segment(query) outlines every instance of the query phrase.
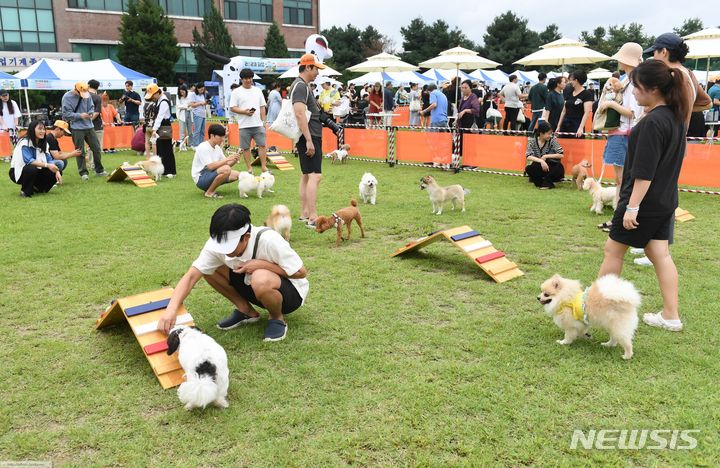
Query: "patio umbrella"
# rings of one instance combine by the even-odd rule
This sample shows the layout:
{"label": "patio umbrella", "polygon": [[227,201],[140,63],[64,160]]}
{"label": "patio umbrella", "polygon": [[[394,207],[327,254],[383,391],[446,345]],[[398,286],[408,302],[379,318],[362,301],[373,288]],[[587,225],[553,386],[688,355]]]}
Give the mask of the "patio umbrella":
{"label": "patio umbrella", "polygon": [[[299,75],[299,66],[296,65],[285,72],[278,77],[279,79],[290,78],[297,78]],[[343,74],[339,72],[326,65],[326,68],[319,70],[319,76],[338,76]]]}
{"label": "patio umbrella", "polygon": [[703,58],[707,58],[706,75],[706,82],[709,77],[709,72],[710,58],[716,57],[720,57],[720,28],[709,28],[683,37],[690,50],[686,58],[692,58],[696,59]]}
{"label": "patio umbrella", "polygon": [[603,79],[607,79],[611,77],[613,73],[606,69],[602,68],[596,68],[587,73],[587,77],[590,79],[596,80]]}
{"label": "patio umbrella", "polygon": [[[404,62],[397,56],[383,52],[374,56],[368,57],[366,61],[348,68],[349,71],[358,72],[381,72],[385,73],[390,72],[396,72],[413,71],[418,70],[417,66]],[[382,82],[383,112],[384,110],[384,92],[385,78]]]}
{"label": "patio umbrella", "polygon": [[562,38],[542,46],[540,50],[529,55],[513,63],[528,66],[554,65],[579,64],[595,63],[610,60],[609,56],[585,47],[584,43],[574,40],[566,38]]}
{"label": "patio umbrella", "polygon": [[[483,57],[476,52],[462,47],[456,47],[441,52],[437,57],[430,59],[419,64],[421,67],[430,68],[451,69],[455,70],[455,76],[459,75],[461,70],[490,69],[500,66],[501,64]],[[459,86],[456,86],[456,90],[455,103],[457,103],[459,90]],[[471,76],[466,79],[472,79]]]}

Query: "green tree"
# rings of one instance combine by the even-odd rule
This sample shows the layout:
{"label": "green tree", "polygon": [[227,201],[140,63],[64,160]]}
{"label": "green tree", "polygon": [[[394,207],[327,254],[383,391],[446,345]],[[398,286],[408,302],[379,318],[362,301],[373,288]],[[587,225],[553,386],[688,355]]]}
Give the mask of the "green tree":
{"label": "green tree", "polygon": [[454,47],[460,46],[473,50],[477,50],[478,46],[457,28],[451,28],[449,24],[442,20],[438,20],[430,25],[425,23],[423,19],[418,17],[412,20],[409,25],[400,28],[403,39],[403,53],[399,54],[404,61],[414,64],[436,57],[441,51]]}
{"label": "green tree", "polygon": [[539,34],[540,45],[544,45],[557,40],[562,37],[559,31],[559,27],[554,23],[547,26],[545,30],[540,33]]}
{"label": "green tree", "polygon": [[591,49],[598,51],[600,51],[600,49],[603,45],[605,41],[605,37],[607,32],[604,27],[597,27],[590,33],[583,31],[581,33],[580,40],[586,44]]}
{"label": "green tree", "polygon": [[592,49],[610,56],[616,53],[622,45],[628,42],[634,42],[640,44],[643,48],[647,47],[653,43],[655,38],[646,34],[643,29],[643,25],[636,23],[631,23],[627,24],[610,26],[606,29],[602,27],[595,28],[591,34],[584,30],[581,34],[581,40],[586,43],[588,47]]}
{"label": "green tree", "polygon": [[239,52],[235,47],[221,15],[213,3],[209,3],[211,8],[207,9],[201,25],[202,34],[194,27],[192,32],[193,38],[192,49],[196,58],[198,66],[198,75],[201,80],[209,79],[213,70],[218,67],[218,63],[210,59],[203,53],[200,46],[211,52],[227,57],[237,56]]}
{"label": "green tree", "polygon": [[[507,11],[493,19],[484,36],[484,46],[479,52],[485,57],[503,64],[500,68],[506,72],[511,71],[517,67],[512,63],[537,50],[541,44],[540,35],[527,27],[528,20],[517,16],[513,11]],[[558,28],[551,24],[543,33],[545,38],[554,37]]]}
{"label": "green tree", "polygon": [[689,18],[684,21],[681,27],[673,28],[673,31],[677,34],[682,37],[700,31],[704,29],[703,21],[699,18]]}
{"label": "green tree", "polygon": [[271,58],[288,58],[289,54],[286,42],[284,36],[281,32],[276,22],[273,22],[269,28],[266,36],[264,45],[265,49],[264,56]]}
{"label": "green tree", "polygon": [[363,45],[362,54],[367,57],[381,53],[381,52],[394,53],[394,43],[392,39],[387,36],[382,34],[375,28],[371,24],[362,31],[360,38]]}
{"label": "green tree", "polygon": [[173,22],[166,16],[163,10],[155,0],[131,0],[129,5],[127,14],[122,16],[119,29],[121,42],[118,47],[118,59],[125,66],[155,78],[162,84],[174,84],[174,67],[180,56],[180,50],[177,45]]}

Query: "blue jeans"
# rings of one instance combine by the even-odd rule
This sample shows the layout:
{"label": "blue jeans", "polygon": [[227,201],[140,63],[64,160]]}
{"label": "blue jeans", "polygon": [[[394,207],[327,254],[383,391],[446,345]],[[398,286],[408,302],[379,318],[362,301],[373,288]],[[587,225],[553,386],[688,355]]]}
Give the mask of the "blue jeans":
{"label": "blue jeans", "polygon": [[[447,120],[444,120],[440,121],[431,121],[430,123],[430,127],[446,127],[448,126],[448,122]],[[436,128],[428,128],[427,132],[439,132],[443,130]]]}
{"label": "blue jeans", "polygon": [[205,128],[205,117],[201,117],[193,114],[193,123],[194,127],[192,137],[191,139],[193,147],[196,147],[203,142],[204,138]]}
{"label": "blue jeans", "polygon": [[535,128],[535,123],[542,119],[542,115],[544,111],[540,110],[541,111],[532,111],[532,118],[528,130],[532,132]]}

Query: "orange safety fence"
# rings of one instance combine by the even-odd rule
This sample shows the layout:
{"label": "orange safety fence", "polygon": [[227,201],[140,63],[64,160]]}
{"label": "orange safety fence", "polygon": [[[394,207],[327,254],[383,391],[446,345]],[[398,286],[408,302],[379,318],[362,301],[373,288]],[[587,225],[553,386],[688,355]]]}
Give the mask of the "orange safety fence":
{"label": "orange safety fence", "polygon": [[439,164],[449,164],[451,161],[452,145],[452,134],[449,132],[428,132],[406,131],[398,131],[396,134],[396,158],[398,161],[429,162]]}
{"label": "orange safety fence", "polygon": [[367,158],[373,158],[385,160],[388,154],[388,131],[379,129],[350,128],[344,129],[344,141],[351,146],[349,154],[353,156],[359,156]]}
{"label": "orange safety fence", "polygon": [[0,157],[9,157],[12,155],[13,149],[10,138],[9,134],[6,132],[0,132]]}

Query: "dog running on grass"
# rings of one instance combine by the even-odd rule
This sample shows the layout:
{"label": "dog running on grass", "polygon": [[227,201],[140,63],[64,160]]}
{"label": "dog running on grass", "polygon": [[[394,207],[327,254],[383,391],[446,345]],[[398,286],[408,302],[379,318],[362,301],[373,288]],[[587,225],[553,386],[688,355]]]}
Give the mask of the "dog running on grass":
{"label": "dog running on grass", "polygon": [[316,220],[316,232],[322,233],[334,226],[337,230],[337,235],[336,246],[339,246],[343,239],[342,234],[343,225],[347,226],[347,240],[350,240],[351,234],[351,224],[354,219],[356,221],[361,231],[361,237],[365,237],[361,216],[357,207],[357,202],[354,198],[350,200],[351,206],[338,210],[330,216],[319,216]]}

